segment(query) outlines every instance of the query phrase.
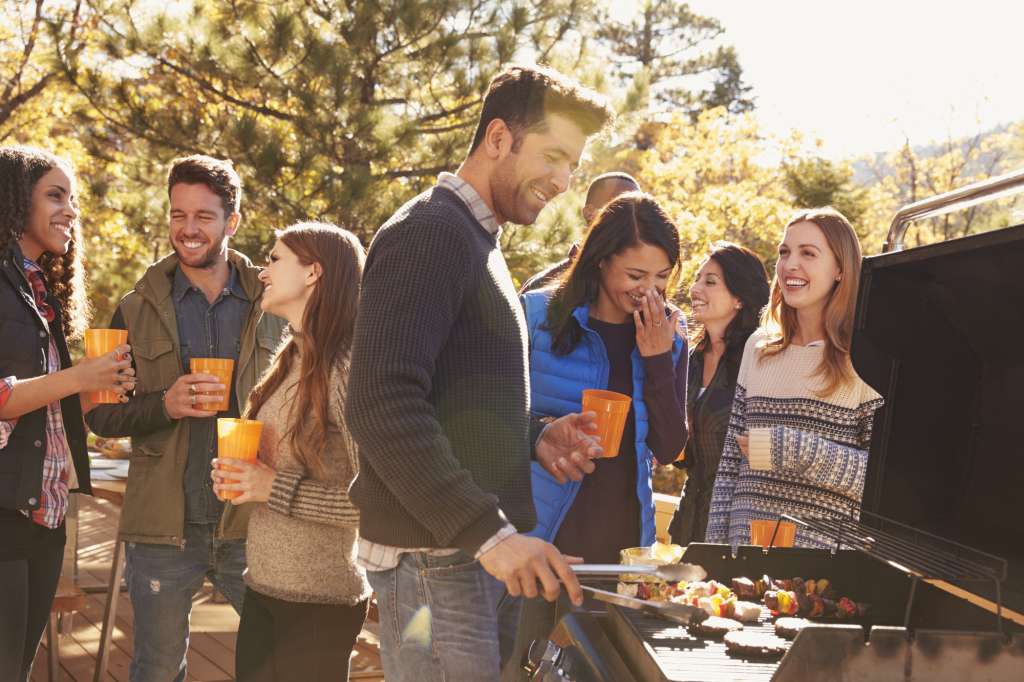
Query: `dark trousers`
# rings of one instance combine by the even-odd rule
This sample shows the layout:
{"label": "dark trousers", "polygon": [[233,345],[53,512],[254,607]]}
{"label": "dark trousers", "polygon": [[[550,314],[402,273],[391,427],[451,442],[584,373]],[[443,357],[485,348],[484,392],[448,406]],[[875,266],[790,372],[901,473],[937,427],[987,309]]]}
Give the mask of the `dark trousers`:
{"label": "dark trousers", "polygon": [[58,529],[49,529],[39,525],[13,511],[0,510],[4,518],[0,522],[0,544],[5,545],[5,550],[17,543],[19,558],[11,558],[11,553],[5,552],[0,559],[0,681],[21,682],[28,679],[41,636],[47,622],[61,572],[66,537],[63,523]]}
{"label": "dark trousers", "polygon": [[270,597],[247,588],[238,633],[236,649],[236,674],[239,682],[320,682],[348,680],[350,654],[367,615],[368,599],[353,606],[289,602]]}

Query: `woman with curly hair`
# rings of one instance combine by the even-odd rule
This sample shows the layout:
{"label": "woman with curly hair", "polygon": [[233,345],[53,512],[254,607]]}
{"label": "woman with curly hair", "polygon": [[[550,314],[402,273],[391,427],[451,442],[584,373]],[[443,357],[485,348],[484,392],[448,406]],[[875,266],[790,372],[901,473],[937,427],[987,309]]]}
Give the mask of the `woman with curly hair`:
{"label": "woman with curly hair", "polygon": [[60,575],[65,542],[64,520],[70,491],[90,492],[83,414],[93,406],[84,395],[90,391],[113,390],[123,395],[135,385],[127,346],[72,366],[66,340],[80,335],[88,320],[77,244],[81,242],[73,171],[66,162],[39,149],[0,147],[0,318],[4,342],[0,350],[0,605],[0,680],[27,680]]}

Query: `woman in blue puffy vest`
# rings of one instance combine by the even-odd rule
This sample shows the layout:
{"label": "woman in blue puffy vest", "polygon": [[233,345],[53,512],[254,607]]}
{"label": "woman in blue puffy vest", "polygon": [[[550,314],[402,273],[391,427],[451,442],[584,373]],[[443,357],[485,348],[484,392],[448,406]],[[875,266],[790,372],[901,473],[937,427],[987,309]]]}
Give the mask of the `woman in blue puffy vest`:
{"label": "woman in blue puffy vest", "polygon": [[680,312],[665,301],[677,279],[679,267],[679,231],[651,195],[634,192],[623,194],[604,207],[595,219],[573,267],[556,286],[523,294],[530,338],[531,408],[535,416],[555,418],[581,410],[581,393],[586,388],[608,389],[633,397],[618,456],[593,460],[594,470],[576,480],[535,463],[532,468],[533,496],[539,522],[532,534],[554,543],[564,554],[581,557],[590,563],[618,563],[620,549],[655,542],[655,514],[651,478],[653,460],[666,464],[675,460],[686,444],[687,430],[685,417],[687,356]]}

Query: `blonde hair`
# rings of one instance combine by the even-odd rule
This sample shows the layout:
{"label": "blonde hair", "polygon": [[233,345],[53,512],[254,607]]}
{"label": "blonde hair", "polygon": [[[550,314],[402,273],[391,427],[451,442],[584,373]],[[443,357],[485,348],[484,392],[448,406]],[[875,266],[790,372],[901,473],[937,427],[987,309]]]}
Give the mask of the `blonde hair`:
{"label": "blonde hair", "polygon": [[[802,211],[793,216],[785,228],[801,222],[811,222],[821,230],[838,263],[842,276],[830,293],[824,309],[825,344],[824,355],[816,373],[824,382],[818,396],[829,396],[845,383],[856,379],[849,356],[850,352],[862,253],[857,235],[847,218],[830,206]],[[768,335],[760,346],[760,357],[768,357],[782,352],[790,345],[798,327],[796,310],[785,304],[777,271],[771,285],[770,298],[761,322]]]}

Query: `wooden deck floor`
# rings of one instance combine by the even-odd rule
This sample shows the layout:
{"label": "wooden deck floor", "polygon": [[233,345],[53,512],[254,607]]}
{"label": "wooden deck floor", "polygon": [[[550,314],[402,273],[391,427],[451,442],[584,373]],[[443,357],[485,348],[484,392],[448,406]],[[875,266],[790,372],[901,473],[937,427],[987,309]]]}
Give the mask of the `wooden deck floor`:
{"label": "wooden deck floor", "polygon": [[[228,604],[214,603],[212,588],[208,585],[195,597],[191,620],[191,635],[188,653],[188,681],[217,682],[234,680],[234,658],[238,616]],[[82,587],[107,585],[119,510],[107,501],[82,496],[79,518],[78,584]],[[60,639],[61,680],[79,682],[93,681],[106,594],[102,593],[89,594],[86,607],[72,617],[70,631]],[[121,591],[106,681],[127,682],[132,650],[132,609],[126,592]],[[352,659],[352,679],[384,680],[380,674],[366,673],[380,668],[376,646],[375,623],[368,622],[361,635]],[[48,676],[45,634],[33,668],[31,682],[47,682]]]}

